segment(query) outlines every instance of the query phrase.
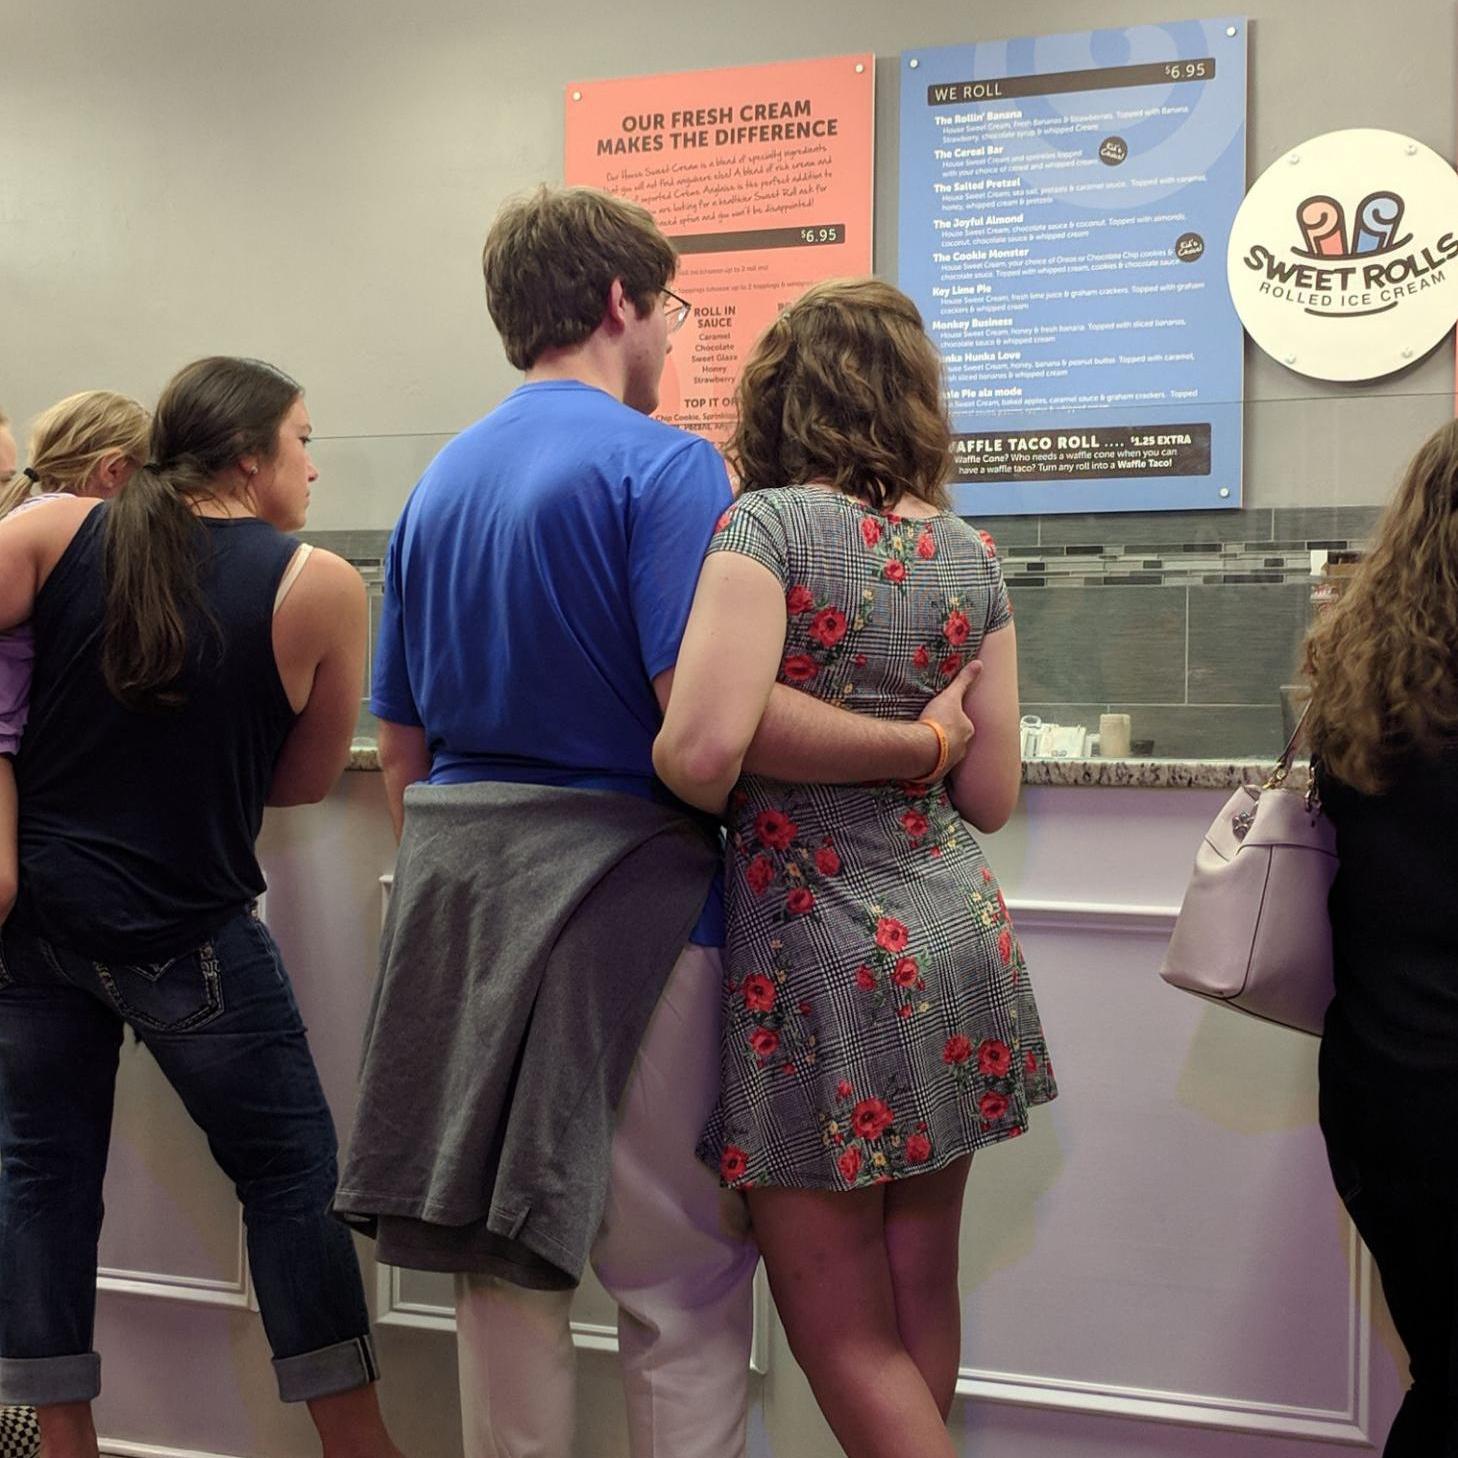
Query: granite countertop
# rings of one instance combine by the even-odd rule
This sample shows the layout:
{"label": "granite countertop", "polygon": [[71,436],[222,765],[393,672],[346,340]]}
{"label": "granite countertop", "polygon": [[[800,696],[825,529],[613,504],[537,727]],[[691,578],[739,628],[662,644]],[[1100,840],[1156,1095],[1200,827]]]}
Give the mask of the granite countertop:
{"label": "granite countertop", "polygon": [[[1269,773],[1275,758],[1265,759],[1190,760],[1158,758],[1130,759],[1037,759],[1023,762],[1023,783],[1032,786],[1233,789],[1243,784],[1260,784]],[[370,739],[357,739],[352,746],[348,766],[349,770],[376,772],[379,768],[377,743]]]}

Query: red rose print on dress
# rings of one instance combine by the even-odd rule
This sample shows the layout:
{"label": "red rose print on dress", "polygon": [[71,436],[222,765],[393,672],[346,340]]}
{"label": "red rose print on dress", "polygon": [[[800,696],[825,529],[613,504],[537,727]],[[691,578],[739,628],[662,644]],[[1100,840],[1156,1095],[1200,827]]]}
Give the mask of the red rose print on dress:
{"label": "red rose print on dress", "polygon": [[926,1134],[918,1132],[907,1136],[905,1143],[905,1151],[907,1163],[913,1165],[925,1164],[931,1153],[931,1143]]}
{"label": "red rose print on dress", "polygon": [[1012,959],[1013,940],[1011,932],[1005,925],[999,935],[997,944],[1000,957],[1004,964],[1011,965]]}
{"label": "red rose print on dress", "polygon": [[1029,1050],[1025,1053],[1024,1062],[1024,1070],[1026,1075],[1032,1076],[1037,1073],[1038,1063],[1036,1055],[1033,1051]]}
{"label": "red rose print on dress", "polygon": [[906,925],[895,918],[883,916],[876,921],[875,936],[875,943],[884,950],[896,954],[902,952],[908,944],[909,936]]}
{"label": "red rose print on dress", "polygon": [[911,1004],[907,1003],[903,1003],[897,1009],[897,1013],[898,1017],[904,1020],[912,1017],[914,1010]]}
{"label": "red rose print on dress", "polygon": [[732,517],[734,507],[731,507],[725,510],[718,519],[715,526],[715,533],[722,532],[728,525]]}
{"label": "red rose print on dress", "polygon": [[920,670],[926,669],[930,663],[930,652],[924,643],[915,650],[912,660],[914,667]]}
{"label": "red rose print on dress", "polygon": [[991,884],[993,880],[993,876],[990,868],[984,865],[980,869],[981,878],[984,884]]}
{"label": "red rose print on dress", "polygon": [[814,604],[814,598],[809,588],[803,585],[796,585],[791,587],[787,593],[786,600],[787,612],[792,615],[799,615],[809,610]]}
{"label": "red rose print on dress", "polygon": [[793,915],[804,915],[810,912],[816,903],[813,893],[806,887],[796,887],[789,892],[786,898],[786,910]]}
{"label": "red rose print on dress", "polygon": [[827,607],[817,613],[811,623],[810,634],[826,648],[833,648],[844,638],[847,626],[847,620],[844,613],[833,607]]}
{"label": "red rose print on dress", "polygon": [[857,1136],[865,1140],[876,1140],[894,1123],[894,1115],[886,1103],[878,1098],[866,1098],[857,1103],[851,1113],[851,1124]]}
{"label": "red rose print on dress", "polygon": [[984,530],[979,530],[977,534],[982,543],[986,557],[991,559],[997,557],[997,547],[992,535]]}
{"label": "red rose print on dress", "polygon": [[748,1040],[751,1050],[762,1059],[770,1058],[780,1047],[780,1034],[774,1030],[767,1028],[756,1028],[750,1035]]}
{"label": "red rose print on dress", "polygon": [[874,990],[877,984],[875,976],[868,966],[863,965],[857,968],[855,975],[855,981],[858,988],[865,991]]}
{"label": "red rose print on dress", "polygon": [[1003,1077],[1009,1072],[1011,1065],[1011,1051],[1006,1043],[995,1039],[985,1039],[978,1047],[978,1066],[981,1073],[990,1077]]}
{"label": "red rose print on dress", "polygon": [[996,1091],[986,1091],[981,1097],[979,1103],[979,1111],[982,1117],[986,1122],[991,1123],[998,1121],[1006,1114],[1009,1102],[1006,1096]]}
{"label": "red rose print on dress", "polygon": [[923,530],[918,538],[916,548],[918,557],[924,560],[932,560],[936,554],[936,546],[934,538],[930,530]]}
{"label": "red rose print on dress", "polygon": [[831,877],[839,874],[841,867],[840,857],[833,847],[829,845],[825,845],[816,851],[814,859],[817,870],[824,876]]}
{"label": "red rose print on dress", "polygon": [[781,671],[786,681],[790,683],[805,683],[815,677],[820,668],[811,655],[801,653],[788,655],[783,661]]}
{"label": "red rose print on dress", "polygon": [[951,1067],[963,1064],[972,1056],[972,1046],[970,1040],[965,1034],[957,1033],[948,1038],[943,1050],[942,1061]]}
{"label": "red rose print on dress", "polygon": [[875,547],[881,539],[883,532],[880,523],[872,517],[867,516],[862,519],[860,526],[861,535],[867,547]]}
{"label": "red rose print on dress", "polygon": [[840,1099],[845,1099],[850,1097],[852,1093],[852,1086],[847,1080],[841,1080],[837,1086],[837,1097]]}
{"label": "red rose print on dress", "polygon": [[783,851],[788,850],[793,843],[798,831],[797,824],[781,811],[771,809],[760,812],[755,821],[756,834],[761,843],[773,849]]}
{"label": "red rose print on dress", "polygon": [[746,975],[742,985],[742,994],[745,1007],[754,1012],[768,1012],[773,1009],[776,997],[775,983],[765,974],[756,972]]}
{"label": "red rose print on dress", "polygon": [[905,564],[898,559],[892,558],[886,562],[883,571],[886,578],[891,582],[900,583],[904,581],[906,576]]}
{"label": "red rose print on dress", "polygon": [[837,1161],[837,1166],[843,1180],[849,1184],[853,1184],[856,1180],[861,1168],[861,1155],[859,1149],[851,1148],[840,1155]]}
{"label": "red rose print on dress", "polygon": [[762,855],[756,855],[747,865],[745,875],[750,888],[758,896],[762,896],[773,882],[775,875],[773,864],[768,858]]}
{"label": "red rose print on dress", "polygon": [[963,662],[963,656],[955,652],[947,655],[942,659],[939,665],[939,671],[943,677],[950,677],[956,674],[961,669]]}
{"label": "red rose print on dress", "polygon": [[965,614],[958,610],[954,610],[949,615],[943,626],[943,634],[950,644],[959,647],[965,643],[970,633],[970,624]]}
{"label": "red rose print on dress", "polygon": [[926,835],[929,827],[929,822],[925,814],[917,810],[912,809],[906,811],[901,817],[900,822],[908,837],[913,840],[920,840]]}
{"label": "red rose print on dress", "polygon": [[915,986],[919,978],[919,968],[915,958],[906,955],[896,961],[893,971],[893,980],[897,986],[903,988]]}
{"label": "red rose print on dress", "polygon": [[727,1183],[732,1183],[743,1178],[747,1171],[748,1165],[747,1155],[741,1148],[728,1144],[721,1153],[720,1166],[721,1179]]}

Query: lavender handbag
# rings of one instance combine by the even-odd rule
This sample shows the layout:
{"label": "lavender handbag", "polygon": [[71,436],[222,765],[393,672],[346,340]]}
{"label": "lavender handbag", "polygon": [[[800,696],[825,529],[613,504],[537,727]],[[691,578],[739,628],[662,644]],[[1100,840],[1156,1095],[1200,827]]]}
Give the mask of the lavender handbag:
{"label": "lavender handbag", "polygon": [[1331,930],[1326,901],[1337,867],[1334,829],[1321,812],[1313,779],[1299,789],[1286,784],[1301,727],[1299,723],[1274,771],[1262,787],[1244,786],[1232,796],[1210,827],[1201,845],[1160,974],[1172,985],[1272,1022],[1319,1035],[1333,992]]}

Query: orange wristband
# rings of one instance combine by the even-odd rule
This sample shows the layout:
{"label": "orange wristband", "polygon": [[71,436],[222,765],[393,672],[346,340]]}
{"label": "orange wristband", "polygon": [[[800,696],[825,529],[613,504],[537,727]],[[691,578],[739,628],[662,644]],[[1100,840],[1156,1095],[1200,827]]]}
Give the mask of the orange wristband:
{"label": "orange wristband", "polygon": [[938,722],[929,719],[920,721],[935,734],[938,746],[938,756],[934,766],[930,773],[923,778],[927,782],[933,782],[941,778],[945,773],[950,755],[950,745],[946,732]]}

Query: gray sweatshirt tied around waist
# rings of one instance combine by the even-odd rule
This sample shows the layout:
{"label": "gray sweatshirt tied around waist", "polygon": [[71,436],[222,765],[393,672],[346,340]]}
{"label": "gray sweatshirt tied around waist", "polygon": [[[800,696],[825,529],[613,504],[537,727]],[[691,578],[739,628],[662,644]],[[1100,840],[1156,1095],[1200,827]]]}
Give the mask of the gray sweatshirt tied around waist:
{"label": "gray sweatshirt tied around waist", "polygon": [[334,1212],[378,1240],[380,1260],[413,1269],[487,1272],[531,1288],[565,1288],[577,1285],[604,1208],[615,1107],[658,996],[702,908],[720,854],[716,835],[685,811],[628,795],[498,782],[407,789],[404,828],[381,948],[380,971],[366,1033],[358,1111]]}

